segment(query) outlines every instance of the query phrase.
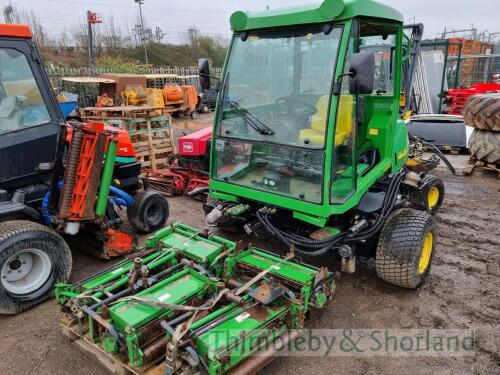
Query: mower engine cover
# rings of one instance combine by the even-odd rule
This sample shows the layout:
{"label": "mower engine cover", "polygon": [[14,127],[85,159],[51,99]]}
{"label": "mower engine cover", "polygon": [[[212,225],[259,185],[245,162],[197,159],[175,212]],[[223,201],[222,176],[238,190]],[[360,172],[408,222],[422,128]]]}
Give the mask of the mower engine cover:
{"label": "mower engine cover", "polygon": [[201,156],[205,155],[207,147],[207,143],[211,140],[212,136],[212,127],[208,127],[190,134],[179,138],[178,143],[178,154],[184,156]]}
{"label": "mower engine cover", "polygon": [[[104,123],[104,130],[109,132],[116,133],[117,135],[118,144],[116,156],[119,158],[137,158],[130,136],[126,130],[120,129]],[[71,143],[73,134],[73,130],[72,125],[68,124],[66,140],[69,143]]]}

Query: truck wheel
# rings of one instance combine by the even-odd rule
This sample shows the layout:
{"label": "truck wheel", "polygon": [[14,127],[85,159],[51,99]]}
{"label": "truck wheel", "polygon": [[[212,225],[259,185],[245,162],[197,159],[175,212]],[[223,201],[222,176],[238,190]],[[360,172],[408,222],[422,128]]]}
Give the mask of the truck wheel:
{"label": "truck wheel", "polygon": [[423,282],[429,273],[437,239],[437,232],[434,217],[426,212],[410,209],[403,209],[396,211],[389,217],[382,230],[377,247],[375,263],[377,275],[385,281],[391,284],[405,288],[415,289]]}
{"label": "truck wheel", "polygon": [[161,193],[153,191],[142,191],[135,194],[134,199],[134,204],[127,209],[127,214],[129,222],[137,231],[148,233],[163,227],[167,221],[169,216],[169,208],[168,203]]}
{"label": "truck wheel", "polygon": [[422,191],[416,191],[410,195],[410,200],[412,208],[425,211],[434,216],[438,211],[443,203],[445,192],[444,184],[442,180],[434,176],[427,174],[423,179],[422,183],[426,184],[426,188]]}
{"label": "truck wheel", "polygon": [[14,314],[26,310],[52,296],[55,283],[68,281],[72,266],[72,258],[70,250],[65,241],[56,233],[47,227],[33,222],[22,220],[16,220],[0,223],[0,314]]}

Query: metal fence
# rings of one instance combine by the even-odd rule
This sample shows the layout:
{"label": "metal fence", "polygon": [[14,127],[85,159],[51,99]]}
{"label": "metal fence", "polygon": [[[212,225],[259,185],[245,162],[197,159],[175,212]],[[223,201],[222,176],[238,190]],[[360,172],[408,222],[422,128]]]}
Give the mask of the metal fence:
{"label": "metal fence", "polygon": [[457,68],[459,62],[460,70],[458,87],[467,87],[475,83],[482,82],[493,82],[500,83],[500,54],[494,54],[490,55],[468,55],[459,57],[455,56],[449,56],[449,67],[448,78],[452,77]]}

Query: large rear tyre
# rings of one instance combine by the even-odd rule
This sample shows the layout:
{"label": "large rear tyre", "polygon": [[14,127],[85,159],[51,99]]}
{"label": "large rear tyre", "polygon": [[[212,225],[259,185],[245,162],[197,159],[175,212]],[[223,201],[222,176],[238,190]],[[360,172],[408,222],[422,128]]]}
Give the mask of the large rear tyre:
{"label": "large rear tyre", "polygon": [[135,194],[134,199],[134,204],[127,209],[127,215],[129,222],[137,231],[147,233],[152,232],[165,226],[169,216],[169,206],[167,201],[160,192],[152,191],[142,191]]}
{"label": "large rear tyre", "polygon": [[490,93],[488,94],[482,94],[472,95],[467,101],[464,107],[463,112],[464,122],[468,125],[477,129],[500,132],[500,94],[494,93]]}
{"label": "large rear tyre", "polygon": [[482,161],[491,164],[500,165],[500,132],[496,132],[484,131],[475,129],[472,134],[469,140],[469,150],[472,157],[479,161]]}
{"label": "large rear tyre", "polygon": [[375,263],[378,277],[391,284],[405,288],[415,289],[423,282],[429,273],[437,239],[437,231],[434,217],[426,212],[412,209],[404,209],[396,211],[389,217],[382,230],[377,247]]}
{"label": "large rear tyre", "polygon": [[52,296],[55,283],[68,281],[72,266],[72,256],[68,246],[61,236],[45,226],[33,222],[22,220],[0,222],[0,314],[15,314],[28,309]]}

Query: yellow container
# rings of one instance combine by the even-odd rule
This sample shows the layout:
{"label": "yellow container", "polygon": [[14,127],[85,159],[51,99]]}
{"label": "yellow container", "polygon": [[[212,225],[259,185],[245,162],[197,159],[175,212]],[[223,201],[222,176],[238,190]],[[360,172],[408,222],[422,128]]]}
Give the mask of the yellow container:
{"label": "yellow container", "polygon": [[148,99],[148,104],[149,106],[158,107],[164,107],[165,105],[163,95],[163,90],[161,89],[149,88],[144,89]]}

